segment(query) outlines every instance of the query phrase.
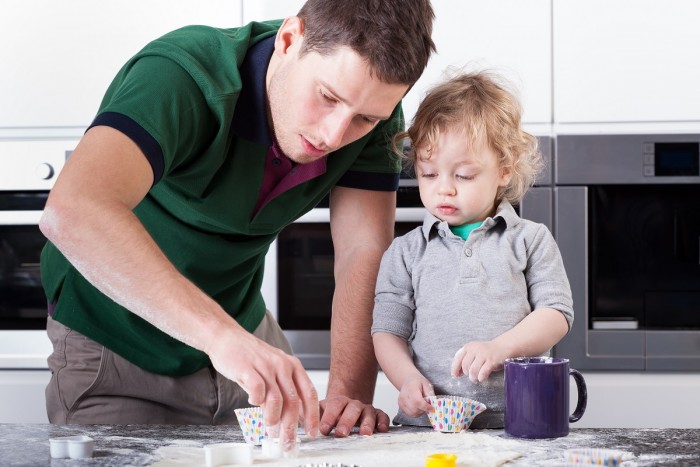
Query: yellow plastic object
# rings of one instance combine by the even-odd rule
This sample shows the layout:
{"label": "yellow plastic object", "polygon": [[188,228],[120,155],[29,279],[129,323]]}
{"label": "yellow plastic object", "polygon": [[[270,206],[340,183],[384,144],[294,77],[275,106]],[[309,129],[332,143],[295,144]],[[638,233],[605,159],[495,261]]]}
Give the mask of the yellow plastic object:
{"label": "yellow plastic object", "polygon": [[456,467],[456,463],[457,455],[450,453],[437,453],[429,455],[426,459],[426,467]]}

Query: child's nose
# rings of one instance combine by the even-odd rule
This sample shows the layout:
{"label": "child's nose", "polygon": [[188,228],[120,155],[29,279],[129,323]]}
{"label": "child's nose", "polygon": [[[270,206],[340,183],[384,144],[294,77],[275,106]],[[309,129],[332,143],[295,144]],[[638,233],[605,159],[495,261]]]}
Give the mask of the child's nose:
{"label": "child's nose", "polygon": [[443,177],[440,181],[439,190],[439,194],[444,195],[454,195],[456,191],[455,186],[450,177]]}

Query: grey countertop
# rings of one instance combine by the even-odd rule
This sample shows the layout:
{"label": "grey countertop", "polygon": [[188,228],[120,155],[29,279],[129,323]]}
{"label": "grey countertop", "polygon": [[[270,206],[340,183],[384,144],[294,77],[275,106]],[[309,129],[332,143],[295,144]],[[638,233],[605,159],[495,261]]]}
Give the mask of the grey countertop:
{"label": "grey countertop", "polygon": [[[568,437],[545,440],[521,440],[508,437],[502,430],[487,430],[458,434],[440,434],[428,429],[393,427],[389,433],[364,438],[356,434],[344,439],[321,437],[315,440],[301,439],[300,458],[275,462],[260,460],[260,448],[256,448],[256,465],[281,465],[288,466],[307,465],[309,456],[317,462],[348,462],[348,458],[357,455],[358,465],[369,466],[377,459],[378,465],[425,465],[424,453],[441,452],[452,449],[463,453],[458,455],[458,465],[482,465],[488,457],[478,457],[487,454],[494,455],[508,451],[516,452],[518,456],[505,465],[565,465],[564,450],[572,448],[606,448],[627,451],[623,465],[693,465],[700,466],[700,429],[572,429]],[[0,424],[0,464],[4,466],[60,466],[64,465],[133,466],[157,465],[161,466],[204,465],[202,446],[213,443],[243,442],[238,426],[91,425],[5,424]],[[66,459],[50,459],[49,438],[86,434],[95,440],[95,450],[92,458],[76,460]],[[411,463],[401,459],[413,450]],[[187,458],[198,451],[201,458]],[[470,455],[476,456],[469,461]]]}

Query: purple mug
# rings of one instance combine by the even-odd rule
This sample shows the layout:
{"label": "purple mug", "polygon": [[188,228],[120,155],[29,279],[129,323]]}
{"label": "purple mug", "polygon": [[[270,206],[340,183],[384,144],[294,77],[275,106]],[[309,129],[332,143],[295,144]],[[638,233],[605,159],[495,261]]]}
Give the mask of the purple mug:
{"label": "purple mug", "polygon": [[[505,360],[504,369],[505,402],[504,421],[505,432],[512,436],[524,438],[554,438],[567,436],[569,432],[569,423],[578,421],[585,412],[587,401],[587,389],[583,376],[577,370],[569,368],[569,360],[562,358],[538,357],[520,357]],[[569,411],[569,375],[574,377],[578,391],[577,405],[573,415]]]}

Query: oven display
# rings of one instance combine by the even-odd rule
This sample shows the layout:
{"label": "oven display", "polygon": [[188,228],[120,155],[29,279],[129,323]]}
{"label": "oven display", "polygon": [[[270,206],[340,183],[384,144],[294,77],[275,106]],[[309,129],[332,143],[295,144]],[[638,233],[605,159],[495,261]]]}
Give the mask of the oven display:
{"label": "oven display", "polygon": [[699,143],[695,142],[689,143],[655,143],[655,176],[696,176],[700,175],[700,169],[699,165],[700,155]]}

